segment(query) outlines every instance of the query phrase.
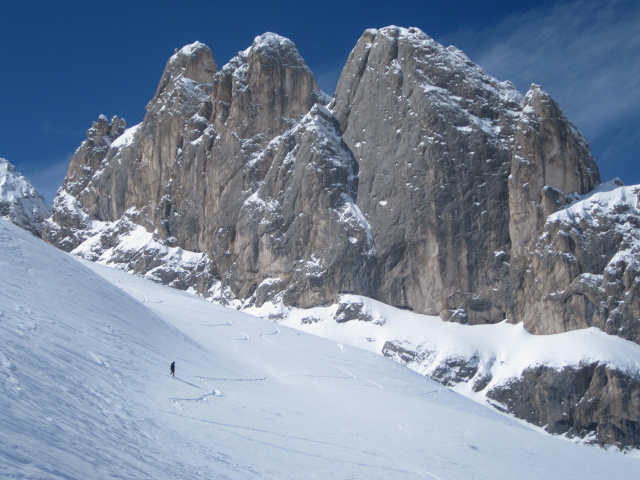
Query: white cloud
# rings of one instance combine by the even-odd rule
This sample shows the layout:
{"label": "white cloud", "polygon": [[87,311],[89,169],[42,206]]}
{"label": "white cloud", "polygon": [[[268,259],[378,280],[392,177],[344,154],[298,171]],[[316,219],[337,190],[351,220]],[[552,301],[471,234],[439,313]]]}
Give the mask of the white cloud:
{"label": "white cloud", "polygon": [[335,92],[338,80],[342,70],[343,65],[329,64],[318,65],[310,66],[310,67],[314,74],[318,85],[323,92],[331,96]]}
{"label": "white cloud", "polygon": [[[489,73],[501,80],[510,79],[521,91],[526,91],[531,83],[538,83],[556,99],[571,121],[583,131],[600,157],[600,164],[621,163],[620,155],[632,155],[631,151],[600,144],[624,130],[636,137],[640,124],[640,4],[637,0],[576,0],[530,10],[525,13],[504,18],[495,25],[478,29],[455,32],[440,40],[457,45]],[[634,141],[630,147],[637,151],[639,141]],[[605,158],[615,150],[617,158]]]}

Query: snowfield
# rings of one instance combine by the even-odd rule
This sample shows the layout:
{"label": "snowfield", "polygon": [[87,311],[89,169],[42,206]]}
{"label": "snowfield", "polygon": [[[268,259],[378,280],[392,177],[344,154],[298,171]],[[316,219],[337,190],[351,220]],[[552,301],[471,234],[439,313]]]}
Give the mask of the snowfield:
{"label": "snowfield", "polygon": [[[0,220],[0,391],[0,479],[422,479],[636,479],[640,460],[634,456],[580,445],[540,433],[468,399],[395,362],[363,350],[278,325],[108,267],[79,260],[48,245],[4,220]],[[176,361],[176,378],[169,376],[170,361]]]}

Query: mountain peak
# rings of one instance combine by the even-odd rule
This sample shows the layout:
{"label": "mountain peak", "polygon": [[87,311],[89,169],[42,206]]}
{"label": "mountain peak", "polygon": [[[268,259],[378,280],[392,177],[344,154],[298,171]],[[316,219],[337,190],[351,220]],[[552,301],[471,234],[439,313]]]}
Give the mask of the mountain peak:
{"label": "mountain peak", "polygon": [[0,216],[39,237],[40,235],[42,223],[49,215],[49,211],[45,204],[43,197],[39,194],[34,186],[21,174],[16,170],[15,166],[10,163],[6,159],[0,158]]}
{"label": "mountain peak", "polygon": [[255,37],[251,46],[240,53],[247,59],[253,58],[260,59],[259,61],[263,63],[271,61],[275,61],[290,68],[303,68],[308,70],[308,66],[300,54],[294,42],[287,38],[270,32]]}
{"label": "mountain peak", "polygon": [[[230,126],[241,139],[264,134],[267,141],[293,125],[294,121],[306,114],[317,100],[319,90],[313,74],[291,40],[273,33],[266,33],[257,37],[249,48],[241,51],[224,66],[214,78],[212,96],[214,107],[213,117],[216,128],[224,130]],[[253,119],[247,123],[246,118]]]}
{"label": "mountain peak", "polygon": [[183,47],[178,51],[176,51],[176,54],[185,55],[192,55],[196,54],[200,49],[205,51],[210,50],[204,43],[197,41],[196,40],[193,44],[188,44]]}
{"label": "mountain peak", "polygon": [[271,32],[266,32],[263,34],[255,37],[252,48],[290,48],[295,46],[291,40],[287,38]]}
{"label": "mountain peak", "polygon": [[170,92],[174,89],[176,84],[182,79],[186,79],[194,81],[198,83],[211,83],[213,76],[218,70],[216,62],[210,49],[203,43],[197,41],[183,47],[175,52],[170,58],[167,63],[157,89],[154,99],[156,99],[166,92]]}

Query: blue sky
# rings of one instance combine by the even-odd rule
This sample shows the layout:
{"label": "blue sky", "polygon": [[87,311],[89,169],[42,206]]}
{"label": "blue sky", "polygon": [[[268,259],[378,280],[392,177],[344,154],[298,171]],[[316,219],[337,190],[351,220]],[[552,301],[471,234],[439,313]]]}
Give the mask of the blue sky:
{"label": "blue sky", "polygon": [[441,43],[456,45],[495,78],[512,81],[523,94],[531,83],[541,84],[559,103],[567,115],[589,140],[604,180],[620,177],[625,184],[640,184],[640,2],[636,0],[498,1],[341,1],[308,2],[292,1],[127,1],[114,0],[106,1],[0,1],[0,156],[10,161],[36,185],[49,204],[63,179],[71,155],[84,139],[86,131],[99,114],[123,116],[130,126],[140,123],[167,61],[175,49],[198,40],[210,46],[219,67],[252,43],[254,37],[270,30],[293,40],[323,88],[330,95],[349,53],[364,30],[391,25],[416,26]]}

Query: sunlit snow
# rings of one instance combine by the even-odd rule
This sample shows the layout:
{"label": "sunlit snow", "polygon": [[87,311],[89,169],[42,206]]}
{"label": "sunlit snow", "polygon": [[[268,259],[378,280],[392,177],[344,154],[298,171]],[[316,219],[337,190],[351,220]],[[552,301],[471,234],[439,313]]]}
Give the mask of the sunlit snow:
{"label": "sunlit snow", "polygon": [[[0,478],[93,479],[471,479],[521,478],[538,479],[635,478],[639,460],[628,455],[582,446],[541,434],[473,402],[396,363],[363,350],[296,331],[103,266],[79,261],[0,219],[0,393]],[[176,378],[169,376],[170,361],[176,361]]]}

